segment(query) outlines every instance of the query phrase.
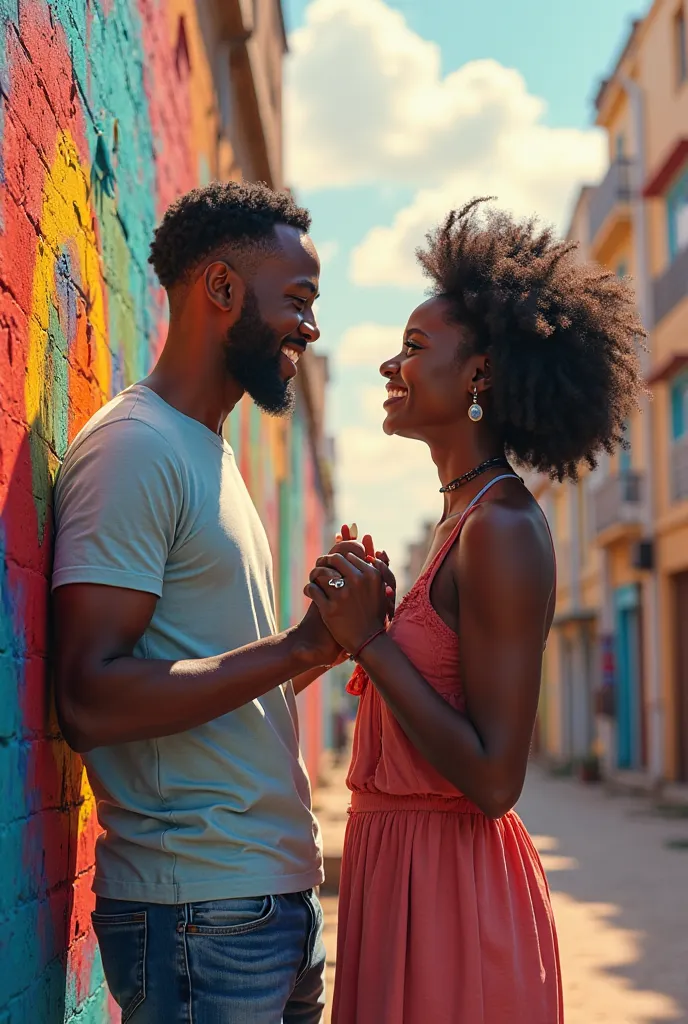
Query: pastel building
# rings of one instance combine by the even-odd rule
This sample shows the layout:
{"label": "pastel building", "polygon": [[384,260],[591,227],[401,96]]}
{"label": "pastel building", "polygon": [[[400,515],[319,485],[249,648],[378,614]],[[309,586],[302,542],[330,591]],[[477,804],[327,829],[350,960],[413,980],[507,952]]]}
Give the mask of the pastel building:
{"label": "pastel building", "polygon": [[560,574],[556,627],[547,652],[540,723],[540,743],[548,755],[563,762],[583,761],[591,754],[600,755],[606,771],[636,778],[640,783],[688,782],[688,46],[685,2],[655,0],[645,18],[634,23],[610,77],[601,84],[596,100],[596,122],[607,134],[610,166],[602,182],[580,191],[568,235],[579,242],[581,258],[596,260],[619,275],[631,277],[648,338],[640,353],[651,395],[627,424],[628,448],[602,460],[595,473],[584,473],[578,485],[537,482],[535,489],[550,517],[558,551]]}

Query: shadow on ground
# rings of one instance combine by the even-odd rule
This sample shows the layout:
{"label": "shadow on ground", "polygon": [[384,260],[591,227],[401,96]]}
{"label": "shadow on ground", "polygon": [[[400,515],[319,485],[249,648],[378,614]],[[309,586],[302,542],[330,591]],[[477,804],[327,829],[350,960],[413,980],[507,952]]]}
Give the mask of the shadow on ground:
{"label": "shadow on ground", "polygon": [[551,887],[561,947],[568,1024],[587,1024],[593,1020],[613,1024],[653,1024],[660,1021],[688,1021],[688,820],[677,818],[672,820],[649,813],[649,806],[636,798],[610,796],[604,788],[551,777],[533,767],[518,809],[540,851]]}

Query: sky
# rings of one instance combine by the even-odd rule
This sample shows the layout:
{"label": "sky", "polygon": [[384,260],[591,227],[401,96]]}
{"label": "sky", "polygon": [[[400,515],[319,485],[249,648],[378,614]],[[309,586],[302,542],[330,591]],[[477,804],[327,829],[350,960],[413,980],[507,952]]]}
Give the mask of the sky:
{"label": "sky", "polygon": [[403,327],[427,291],[414,259],[414,249],[449,210],[477,195],[496,195],[499,205],[521,216],[536,215],[564,232],[578,188],[603,177],[607,159],[604,136],[593,126],[595,94],[601,80],[613,67],[634,19],[647,13],[647,0],[481,0],[283,0],[290,50],[285,69],[285,150],[287,183],[313,214],[312,234],[322,258],[319,350],[330,358],[331,380],[328,397],[328,428],[336,440],[337,513],[342,522],[355,522],[389,553],[398,571],[404,565],[406,545],[418,535],[422,522],[440,517],[442,506],[437,475],[426,447],[419,442],[387,437],[382,433],[384,383],[378,372],[382,360],[399,352]]}

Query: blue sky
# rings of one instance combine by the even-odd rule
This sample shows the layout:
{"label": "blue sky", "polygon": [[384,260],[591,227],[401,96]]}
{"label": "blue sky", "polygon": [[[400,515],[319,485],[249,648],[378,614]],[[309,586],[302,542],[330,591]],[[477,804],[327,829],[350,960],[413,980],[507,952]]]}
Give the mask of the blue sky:
{"label": "blue sky", "polygon": [[318,313],[323,334],[319,348],[331,356],[330,425],[339,445],[338,504],[342,517],[370,529],[398,562],[422,520],[440,515],[436,474],[422,445],[385,438],[380,431],[382,392],[377,367],[381,358],[398,350],[398,337],[411,310],[424,296],[424,285],[414,269],[413,248],[448,209],[477,194],[497,194],[500,203],[520,215],[535,213],[564,230],[571,203],[581,183],[596,181],[605,169],[605,142],[593,127],[593,97],[625,41],[633,18],[647,13],[648,0],[576,0],[575,4],[552,0],[495,0],[479,3],[462,0],[283,0],[291,50],[286,69],[285,104],[288,182],[314,215],[313,235],[324,256]]}
{"label": "blue sky", "polygon": [[[389,0],[389,6],[403,13],[410,26],[421,35],[441,44],[443,70],[449,70],[481,57],[491,57],[507,66],[520,68],[531,91],[547,100],[549,107],[546,119],[551,125],[586,126],[591,120],[593,99],[600,80],[612,66],[633,18],[644,15],[649,7],[647,0],[577,0],[568,3],[563,0],[486,0],[479,4],[471,0]],[[288,32],[301,25],[310,0],[282,0]]]}

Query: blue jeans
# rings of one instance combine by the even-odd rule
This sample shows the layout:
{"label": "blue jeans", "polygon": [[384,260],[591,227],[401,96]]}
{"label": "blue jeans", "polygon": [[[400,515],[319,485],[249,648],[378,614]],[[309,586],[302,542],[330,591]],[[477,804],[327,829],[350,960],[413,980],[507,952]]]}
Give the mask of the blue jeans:
{"label": "blue jeans", "polygon": [[150,904],[97,898],[93,920],[109,989],[121,1009],[124,1024],[320,1024],[325,1004],[324,987],[325,950],[322,937],[323,917],[318,897],[311,891],[303,893],[172,905]]}

